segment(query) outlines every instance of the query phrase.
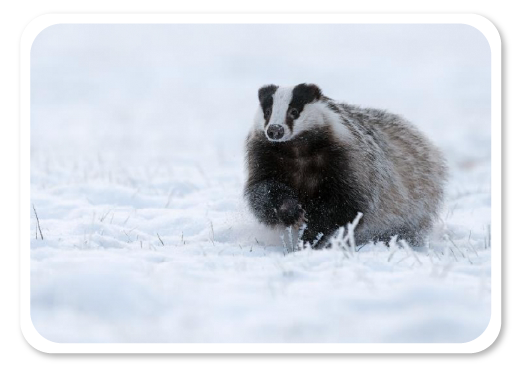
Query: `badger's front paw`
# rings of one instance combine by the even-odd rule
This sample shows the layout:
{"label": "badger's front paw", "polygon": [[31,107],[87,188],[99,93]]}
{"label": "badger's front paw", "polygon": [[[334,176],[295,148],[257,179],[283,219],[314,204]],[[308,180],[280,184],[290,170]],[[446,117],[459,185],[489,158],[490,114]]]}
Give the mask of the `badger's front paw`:
{"label": "badger's front paw", "polygon": [[306,221],[304,208],[303,209],[296,199],[285,199],[282,204],[278,209],[275,209],[278,219],[286,226],[290,226],[296,224],[303,223],[301,222]]}

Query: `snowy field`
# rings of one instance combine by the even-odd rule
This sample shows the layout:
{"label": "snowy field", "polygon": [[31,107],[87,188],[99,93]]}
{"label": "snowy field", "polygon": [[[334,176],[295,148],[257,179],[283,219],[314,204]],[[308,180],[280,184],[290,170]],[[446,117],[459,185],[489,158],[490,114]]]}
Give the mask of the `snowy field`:
{"label": "snowy field", "polygon": [[[490,316],[490,56],[487,40],[471,26],[421,25],[208,26],[182,25],[113,26],[61,25],[45,29],[33,43],[31,59],[31,229],[31,313],[33,324],[43,337],[56,342],[468,342],[486,330]],[[246,208],[241,195],[244,179],[243,144],[257,105],[257,88],[266,83],[289,85],[304,82],[317,83],[329,97],[361,105],[387,109],[408,117],[445,152],[451,171],[443,213],[427,243],[421,248],[366,244],[353,252],[337,248],[318,251],[289,249],[289,233],[272,231],[258,224]],[[38,216],[43,237],[39,234],[32,204]]]}

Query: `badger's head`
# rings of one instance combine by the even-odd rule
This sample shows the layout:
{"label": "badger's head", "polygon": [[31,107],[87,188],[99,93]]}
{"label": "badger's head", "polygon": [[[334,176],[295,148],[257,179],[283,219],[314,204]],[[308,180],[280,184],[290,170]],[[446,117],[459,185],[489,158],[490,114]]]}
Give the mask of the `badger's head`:
{"label": "badger's head", "polygon": [[321,99],[322,95],[320,88],[313,84],[300,84],[293,87],[279,87],[275,85],[267,85],[260,88],[258,94],[260,105],[255,117],[255,125],[257,129],[262,129],[268,140],[275,142],[282,142],[290,140],[305,131],[313,128],[318,122],[317,110],[312,107]]}

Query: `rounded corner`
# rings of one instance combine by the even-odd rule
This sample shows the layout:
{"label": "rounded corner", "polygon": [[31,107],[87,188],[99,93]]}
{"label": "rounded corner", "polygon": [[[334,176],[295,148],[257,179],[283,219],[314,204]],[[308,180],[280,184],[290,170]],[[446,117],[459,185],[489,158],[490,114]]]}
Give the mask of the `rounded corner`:
{"label": "rounded corner", "polygon": [[487,11],[479,9],[472,10],[472,13],[479,15],[486,19],[491,23],[492,23],[498,32],[502,43],[506,41],[509,45],[513,45],[512,44],[508,30],[504,23],[497,17],[493,14]]}
{"label": "rounded corner", "polygon": [[25,29],[30,22],[37,18],[41,15],[52,13],[54,11],[47,9],[49,10],[43,10],[33,15],[27,19],[24,23],[20,28],[20,31],[18,31],[18,37],[16,37],[16,43],[19,44],[21,39],[22,39],[22,34]]}
{"label": "rounded corner", "polygon": [[505,348],[508,343],[512,329],[509,329],[502,324],[499,333],[494,341],[487,348],[472,354],[477,359],[472,363],[480,363],[488,361],[494,358],[500,354]]}
{"label": "rounded corner", "polygon": [[[43,352],[37,349],[31,345],[24,335],[21,327],[19,323],[16,329],[16,334],[18,337],[18,341],[27,354],[28,354],[35,359],[41,362],[50,362],[48,358],[44,358],[51,354]],[[31,319],[30,321],[34,328],[35,331],[36,329]]]}
{"label": "rounded corner", "polygon": [[499,331],[494,327],[495,330],[488,330],[492,327],[498,324],[493,322],[492,312],[487,326],[479,336],[464,344],[470,344],[475,342],[481,338],[487,338],[489,337],[484,335],[488,332],[493,333],[497,332],[495,339],[485,348],[474,352],[470,352],[469,359],[471,359],[473,363],[481,363],[486,362],[494,358],[502,352],[505,348],[509,341],[512,330],[512,319],[511,315],[503,313],[501,319],[500,317]]}
{"label": "rounded corner", "polygon": [[[20,47],[20,45],[22,38],[22,34],[25,29],[26,29],[28,24],[38,17],[45,14],[50,14],[57,13],[57,11],[49,10],[44,10],[42,11],[37,13],[25,21],[25,22],[20,29],[16,42],[17,47]],[[50,28],[51,28],[60,24],[51,24],[46,26],[39,30],[39,32],[34,37],[30,46],[30,53],[32,54],[33,47],[36,42],[41,35]]]}
{"label": "rounded corner", "polygon": [[501,333],[502,325],[500,316],[497,322],[492,313],[490,320],[487,326],[483,332],[477,337],[473,340],[465,343],[469,348],[468,354],[477,354],[482,353],[487,350],[496,343]]}
{"label": "rounded corner", "polygon": [[486,39],[492,54],[493,46],[497,45],[501,49],[502,42],[501,39],[501,34],[496,26],[491,20],[484,16],[480,14],[468,14],[467,21],[463,23],[477,30],[485,39]]}
{"label": "rounded corner", "polygon": [[55,352],[51,345],[58,344],[44,337],[37,329],[34,325],[30,316],[20,319],[20,329],[23,337],[28,345],[38,352],[47,354],[51,354]]}
{"label": "rounded corner", "polygon": [[20,39],[21,50],[28,50],[29,54],[35,41],[42,32],[51,27],[55,25],[59,24],[59,22],[55,15],[51,14],[44,14],[36,17],[29,21],[22,31]]}

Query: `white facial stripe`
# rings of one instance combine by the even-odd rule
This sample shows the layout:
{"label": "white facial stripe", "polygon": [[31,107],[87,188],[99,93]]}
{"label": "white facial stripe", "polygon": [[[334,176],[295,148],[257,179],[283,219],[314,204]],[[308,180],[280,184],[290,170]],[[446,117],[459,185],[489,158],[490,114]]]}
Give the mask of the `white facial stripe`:
{"label": "white facial stripe", "polygon": [[273,100],[272,113],[270,119],[269,124],[278,124],[284,126],[286,132],[288,129],[285,123],[287,111],[292,98],[292,94],[293,88],[279,87],[276,91],[273,96]]}
{"label": "white facial stripe", "polygon": [[324,126],[328,126],[339,141],[352,141],[352,134],[347,126],[342,121],[339,115],[332,111],[324,103],[318,102],[306,104],[302,112],[299,117],[295,122],[293,129],[293,136],[296,136],[302,132],[307,131]]}

